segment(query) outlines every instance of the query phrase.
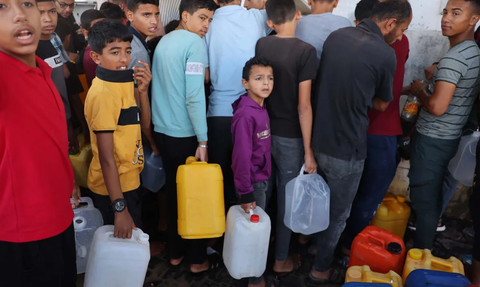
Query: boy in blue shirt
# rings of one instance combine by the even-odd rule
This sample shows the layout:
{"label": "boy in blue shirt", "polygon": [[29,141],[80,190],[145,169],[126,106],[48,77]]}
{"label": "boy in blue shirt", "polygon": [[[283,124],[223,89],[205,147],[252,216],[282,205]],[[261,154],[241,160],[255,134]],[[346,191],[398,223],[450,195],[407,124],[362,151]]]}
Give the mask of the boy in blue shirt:
{"label": "boy in blue shirt", "polygon": [[179,265],[182,261],[184,256],[184,245],[187,245],[187,252],[191,260],[190,270],[197,276],[216,267],[216,256],[207,261],[205,240],[184,240],[178,235],[177,226],[177,212],[176,173],[178,166],[184,164],[187,157],[194,155],[200,161],[208,161],[207,146],[207,134],[206,107],[204,85],[204,72],[205,54],[203,38],[207,32],[216,6],[212,0],[182,0],[180,6],[181,18],[177,29],[164,36],[157,45],[153,60],[152,103],[152,114],[154,126],[154,138],[159,147],[166,173],[166,182],[165,186],[168,198],[168,235],[171,258],[170,263],[175,266]]}

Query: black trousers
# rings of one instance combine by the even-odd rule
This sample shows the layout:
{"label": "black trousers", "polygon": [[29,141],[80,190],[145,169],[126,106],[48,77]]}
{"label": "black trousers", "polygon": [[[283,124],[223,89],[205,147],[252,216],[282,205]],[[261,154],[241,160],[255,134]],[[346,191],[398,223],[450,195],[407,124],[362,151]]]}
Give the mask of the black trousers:
{"label": "black trousers", "polygon": [[473,251],[473,258],[478,261],[480,261],[480,201],[480,141],[477,145],[476,154],[476,165],[474,181],[473,186],[473,191],[470,198],[470,211],[472,215],[473,225],[475,231],[475,235]]}
{"label": "black trousers", "polygon": [[[141,213],[141,194],[144,190],[141,185],[136,190],[125,192],[123,194],[125,201],[126,199],[128,211],[133,219],[134,223],[137,228],[142,228]],[[91,197],[94,204],[97,209],[101,212],[103,219],[105,225],[114,225],[115,221],[115,212],[110,208],[111,204],[111,198],[107,195],[100,195],[93,192],[89,192],[89,196]]]}
{"label": "black trousers", "polygon": [[203,264],[207,258],[206,249],[206,241],[203,239],[198,239],[186,240],[181,238],[178,233],[178,224],[177,220],[178,216],[176,174],[179,166],[185,164],[187,157],[194,156],[198,145],[197,137],[177,138],[154,132],[154,137],[155,141],[159,147],[166,174],[165,188],[167,193],[168,209],[168,245],[171,259],[179,259],[185,255],[189,256],[191,264]]}
{"label": "black trousers", "polygon": [[58,235],[45,239],[36,241],[21,243],[15,243],[0,241],[0,287],[76,287],[76,259],[75,242],[73,222],[66,230]]}
{"label": "black trousers", "polygon": [[237,192],[236,194],[232,168],[231,170],[233,144],[231,132],[231,127],[232,117],[207,117],[208,131],[208,144],[209,148],[208,153],[210,163],[215,163],[219,164],[222,170],[224,181],[225,211],[228,212],[229,208],[237,203]]}

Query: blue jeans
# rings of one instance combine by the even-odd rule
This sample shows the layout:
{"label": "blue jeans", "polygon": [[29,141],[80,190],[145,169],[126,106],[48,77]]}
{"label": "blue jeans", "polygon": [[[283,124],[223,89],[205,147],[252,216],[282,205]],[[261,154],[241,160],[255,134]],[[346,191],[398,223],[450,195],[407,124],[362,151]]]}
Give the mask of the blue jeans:
{"label": "blue jeans", "polygon": [[285,209],[285,203],[286,193],[285,188],[287,183],[291,180],[297,177],[304,162],[304,155],[303,138],[285,138],[272,135],[271,150],[272,156],[276,164],[277,198],[276,249],[275,260],[282,261],[286,260],[288,257],[290,241],[292,231],[284,225]]}
{"label": "blue jeans", "polygon": [[350,160],[342,160],[320,153],[315,153],[316,158],[318,165],[319,171],[324,173],[327,182],[330,188],[330,223],[328,228],[324,231],[316,234],[317,254],[315,258],[313,269],[320,272],[324,272],[329,270],[334,258],[334,251],[348,219],[353,201],[357,192],[364,166],[364,160],[358,160],[354,158]]}
{"label": "blue jeans", "polygon": [[346,227],[344,235],[343,246],[349,250],[355,237],[366,227],[370,224],[370,222],[383,199],[395,175],[397,164],[396,160],[397,140],[396,136],[367,135],[367,155],[362,176]]}

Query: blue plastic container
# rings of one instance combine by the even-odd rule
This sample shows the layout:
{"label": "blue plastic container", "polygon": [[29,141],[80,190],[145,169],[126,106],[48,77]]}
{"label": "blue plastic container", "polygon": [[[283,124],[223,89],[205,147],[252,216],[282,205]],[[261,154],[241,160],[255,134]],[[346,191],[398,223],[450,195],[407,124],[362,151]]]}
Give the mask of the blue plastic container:
{"label": "blue plastic container", "polygon": [[355,282],[351,282],[343,285],[342,287],[391,287],[391,285],[383,283],[367,283]]}
{"label": "blue plastic container", "polygon": [[410,273],[405,282],[404,287],[422,287],[426,286],[433,287],[468,287],[471,283],[465,276],[460,274],[437,271],[427,270],[418,269]]}
{"label": "blue plastic container", "polygon": [[144,168],[141,174],[142,186],[152,192],[158,192],[162,188],[165,183],[165,171],[163,168],[163,164],[162,160],[160,156],[154,156],[151,148],[149,144],[145,144],[143,148],[145,161]]}

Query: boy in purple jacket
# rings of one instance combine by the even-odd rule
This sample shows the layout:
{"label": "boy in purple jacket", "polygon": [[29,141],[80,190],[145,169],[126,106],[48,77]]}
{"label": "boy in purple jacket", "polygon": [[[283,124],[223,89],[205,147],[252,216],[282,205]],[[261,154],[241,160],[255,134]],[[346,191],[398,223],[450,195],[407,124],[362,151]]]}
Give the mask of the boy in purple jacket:
{"label": "boy in purple jacket", "polygon": [[[233,108],[233,115],[231,129],[233,141],[232,167],[235,185],[240,196],[241,206],[247,213],[258,206],[265,210],[266,200],[266,193],[271,172],[271,153],[270,122],[264,101],[270,94],[273,88],[273,70],[267,59],[255,57],[247,61],[243,69],[242,83],[247,92],[232,104]],[[263,283],[263,277],[258,278],[250,278],[249,286],[257,286]]]}

